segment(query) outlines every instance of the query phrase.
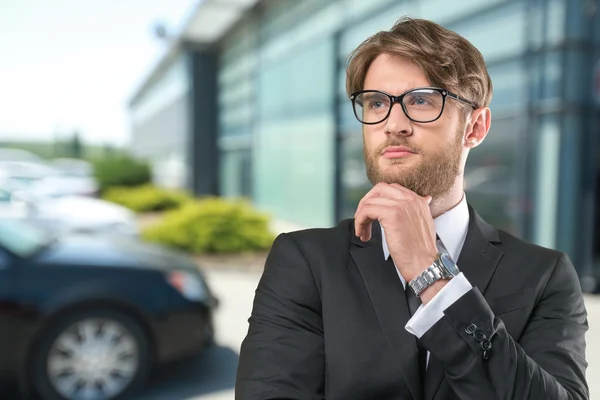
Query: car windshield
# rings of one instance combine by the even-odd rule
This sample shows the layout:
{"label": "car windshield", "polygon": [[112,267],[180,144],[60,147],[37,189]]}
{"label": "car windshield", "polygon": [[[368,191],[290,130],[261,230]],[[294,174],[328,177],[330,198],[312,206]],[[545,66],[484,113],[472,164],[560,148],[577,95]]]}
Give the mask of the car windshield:
{"label": "car windshield", "polygon": [[9,251],[23,258],[27,258],[37,253],[48,245],[54,240],[50,233],[19,221],[13,220],[2,220],[0,223],[0,246],[5,248]]}

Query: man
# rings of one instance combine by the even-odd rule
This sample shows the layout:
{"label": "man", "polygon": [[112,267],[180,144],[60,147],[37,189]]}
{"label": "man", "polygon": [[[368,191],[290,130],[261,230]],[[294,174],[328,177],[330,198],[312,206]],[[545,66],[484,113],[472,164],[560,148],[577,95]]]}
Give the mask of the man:
{"label": "man", "polygon": [[587,329],[587,316],[576,272],[566,254],[529,244],[487,224],[467,203],[462,182],[467,155],[485,139],[490,127],[492,86],[482,55],[466,39],[427,20],[402,19],[391,30],[376,34],[360,45],[350,57],[346,86],[357,118],[363,125],[364,150],[368,176],[374,187],[359,203],[354,219],[343,221],[333,229],[315,229],[279,235],[272,247],[255,298],[248,334],[242,345],[236,387],[236,400],[297,399],[359,400],[372,399],[486,399],[588,399],[584,336]]}

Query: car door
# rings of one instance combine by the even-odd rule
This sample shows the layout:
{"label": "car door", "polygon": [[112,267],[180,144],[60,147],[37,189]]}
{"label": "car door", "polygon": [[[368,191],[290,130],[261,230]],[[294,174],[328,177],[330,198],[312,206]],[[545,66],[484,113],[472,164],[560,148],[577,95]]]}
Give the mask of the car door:
{"label": "car door", "polygon": [[0,246],[0,375],[11,370],[11,347],[14,343],[15,332],[14,325],[14,318],[18,307],[13,287],[15,262],[15,258]]}
{"label": "car door", "polygon": [[11,202],[11,198],[10,193],[0,188],[0,218],[11,218],[15,211],[12,203]]}
{"label": "car door", "polygon": [[0,220],[5,219],[22,219],[26,218],[27,214],[27,209],[25,203],[14,202],[12,196],[12,192],[0,188]]}

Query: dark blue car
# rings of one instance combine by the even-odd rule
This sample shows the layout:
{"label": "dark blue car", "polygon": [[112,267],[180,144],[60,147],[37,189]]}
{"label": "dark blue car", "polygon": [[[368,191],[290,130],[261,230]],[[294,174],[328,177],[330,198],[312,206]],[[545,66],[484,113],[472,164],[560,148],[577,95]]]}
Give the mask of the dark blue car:
{"label": "dark blue car", "polygon": [[46,232],[16,221],[0,221],[0,381],[17,382],[21,391],[32,391],[45,400],[103,400],[125,398],[142,385],[153,365],[195,354],[213,341],[213,312],[217,303],[200,271],[188,256],[175,251],[129,239],[87,235],[54,237]]}

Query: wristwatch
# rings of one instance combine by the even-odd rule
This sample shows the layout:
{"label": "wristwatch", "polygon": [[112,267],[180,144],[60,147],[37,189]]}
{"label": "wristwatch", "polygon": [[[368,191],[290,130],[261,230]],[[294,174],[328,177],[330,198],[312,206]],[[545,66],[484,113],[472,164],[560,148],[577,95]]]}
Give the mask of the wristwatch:
{"label": "wristwatch", "polygon": [[444,279],[451,279],[460,273],[457,266],[449,255],[445,253],[438,253],[438,254],[432,265],[411,281],[410,280],[409,284],[418,298],[420,293],[428,287],[439,280]]}

